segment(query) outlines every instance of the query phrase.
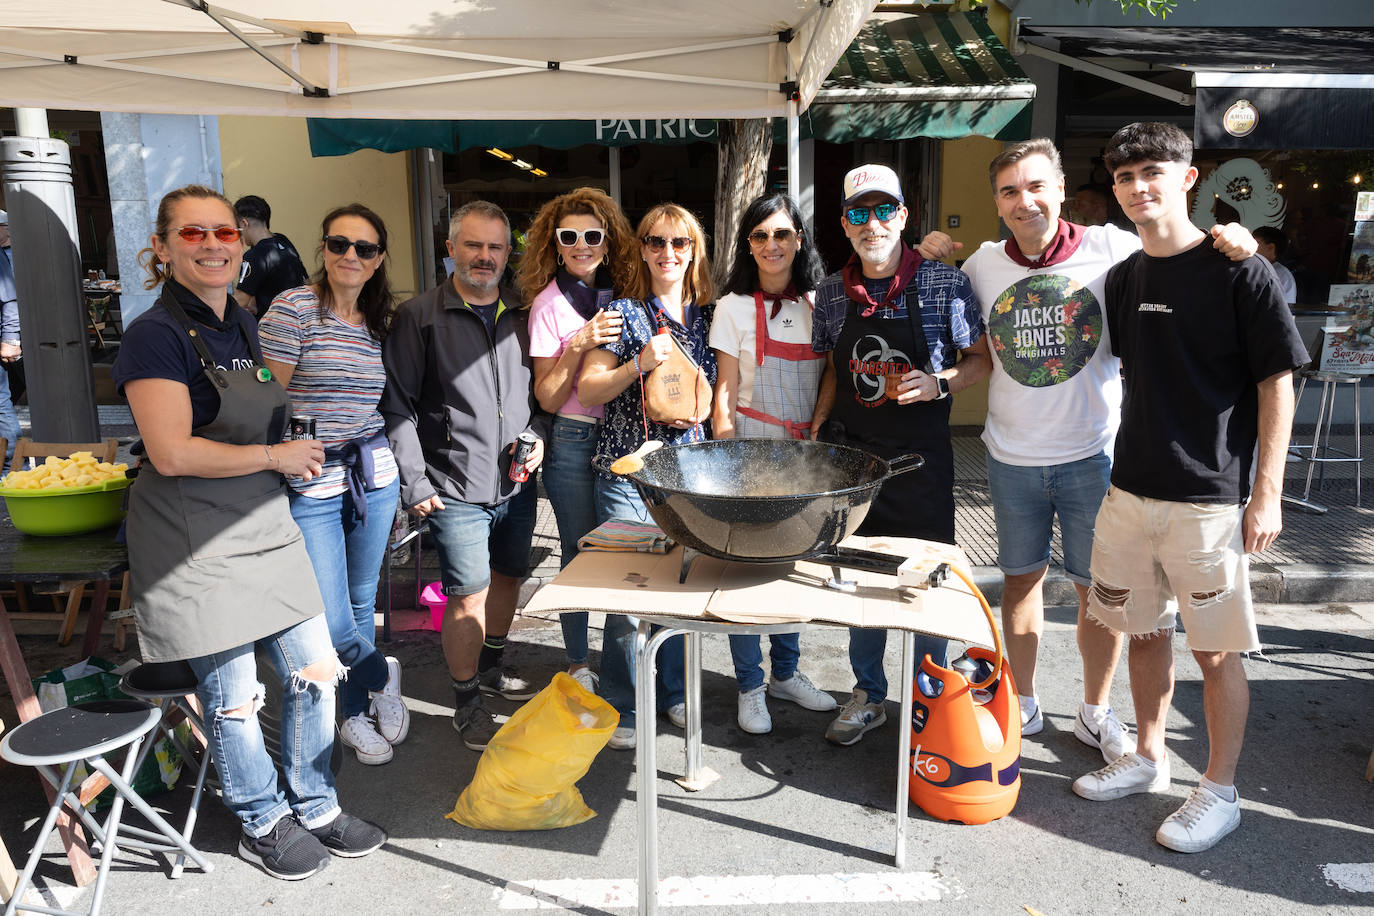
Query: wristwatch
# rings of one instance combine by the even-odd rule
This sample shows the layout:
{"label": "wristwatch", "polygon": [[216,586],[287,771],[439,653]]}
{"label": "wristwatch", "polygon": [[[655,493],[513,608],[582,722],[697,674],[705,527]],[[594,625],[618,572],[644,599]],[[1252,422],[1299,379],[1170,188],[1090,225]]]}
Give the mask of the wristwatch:
{"label": "wristwatch", "polygon": [[938,393],[935,399],[944,399],[950,395],[949,385],[947,379],[943,377],[935,376],[937,384]]}

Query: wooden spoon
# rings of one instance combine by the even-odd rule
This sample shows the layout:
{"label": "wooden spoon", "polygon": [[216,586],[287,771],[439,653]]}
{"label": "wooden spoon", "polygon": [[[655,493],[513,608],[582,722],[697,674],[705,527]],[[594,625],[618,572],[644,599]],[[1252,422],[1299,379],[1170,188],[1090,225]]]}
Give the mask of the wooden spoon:
{"label": "wooden spoon", "polygon": [[660,440],[648,440],[633,452],[619,458],[610,465],[610,470],[614,473],[622,476],[636,473],[644,468],[643,457],[662,447],[664,443]]}

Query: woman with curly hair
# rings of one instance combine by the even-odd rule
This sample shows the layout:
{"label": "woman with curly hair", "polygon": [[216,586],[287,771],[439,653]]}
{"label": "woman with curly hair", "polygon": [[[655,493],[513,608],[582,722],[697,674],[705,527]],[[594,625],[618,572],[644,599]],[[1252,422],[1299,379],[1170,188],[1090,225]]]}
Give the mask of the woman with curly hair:
{"label": "woman with curly hair", "polygon": [[290,510],[303,534],[324,601],[331,639],[348,676],[339,685],[341,716],[340,738],[365,765],[385,764],[408,734],[409,715],[400,694],[400,663],[376,649],[374,616],[378,577],[399,496],[398,472],[377,406],[386,380],[380,352],[394,298],[386,271],[387,232],[383,220],[367,206],[356,203],[330,210],[321,225],[323,266],[307,285],[278,294],[259,325],[266,365],[286,389],[294,413],[312,416],[326,453],[322,473],[313,480],[290,479]]}
{"label": "woman with curly hair", "polygon": [[[543,468],[544,482],[558,524],[563,567],[577,554],[579,539],[597,525],[593,492],[592,458],[605,408],[581,402],[576,381],[586,353],[619,338],[622,322],[619,312],[606,309],[616,289],[624,289],[634,274],[634,244],[630,226],[617,203],[599,189],[582,187],[547,202],[536,215],[527,234],[527,247],[516,278],[522,300],[531,302],[530,345],[537,401],[555,418]],[[594,693],[597,679],[588,666],[588,614],[567,612],[560,617],[570,675]]]}

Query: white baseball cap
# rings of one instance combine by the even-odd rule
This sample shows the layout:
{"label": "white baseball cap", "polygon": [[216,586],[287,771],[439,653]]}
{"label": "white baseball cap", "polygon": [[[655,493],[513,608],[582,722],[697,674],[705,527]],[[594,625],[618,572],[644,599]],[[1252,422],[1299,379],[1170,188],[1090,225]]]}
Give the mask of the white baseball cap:
{"label": "white baseball cap", "polygon": [[899,180],[895,172],[887,166],[876,164],[865,164],[850,170],[846,175],[843,182],[843,206],[849,206],[858,198],[873,192],[886,194],[899,203],[904,203]]}

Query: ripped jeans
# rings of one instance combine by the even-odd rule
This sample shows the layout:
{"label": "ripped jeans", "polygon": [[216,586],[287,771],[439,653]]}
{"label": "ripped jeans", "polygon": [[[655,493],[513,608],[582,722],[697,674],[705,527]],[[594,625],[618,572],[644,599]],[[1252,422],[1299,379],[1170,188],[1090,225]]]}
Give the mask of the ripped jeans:
{"label": "ripped jeans", "polygon": [[[265,746],[257,714],[264,702],[265,690],[258,677],[254,643],[188,660],[199,681],[197,695],[204,709],[226,806],[239,818],[249,836],[263,836],[281,817],[293,812],[306,828],[325,826],[340,813],[329,763],[334,740],[335,692],[337,663],[324,615],[320,615],[258,640],[282,686],[281,734],[281,765],[286,785],[280,783],[278,771]],[[336,674],[325,682],[302,679],[301,670],[321,661],[335,664]],[[225,714],[244,707],[251,711],[247,716]]]}

